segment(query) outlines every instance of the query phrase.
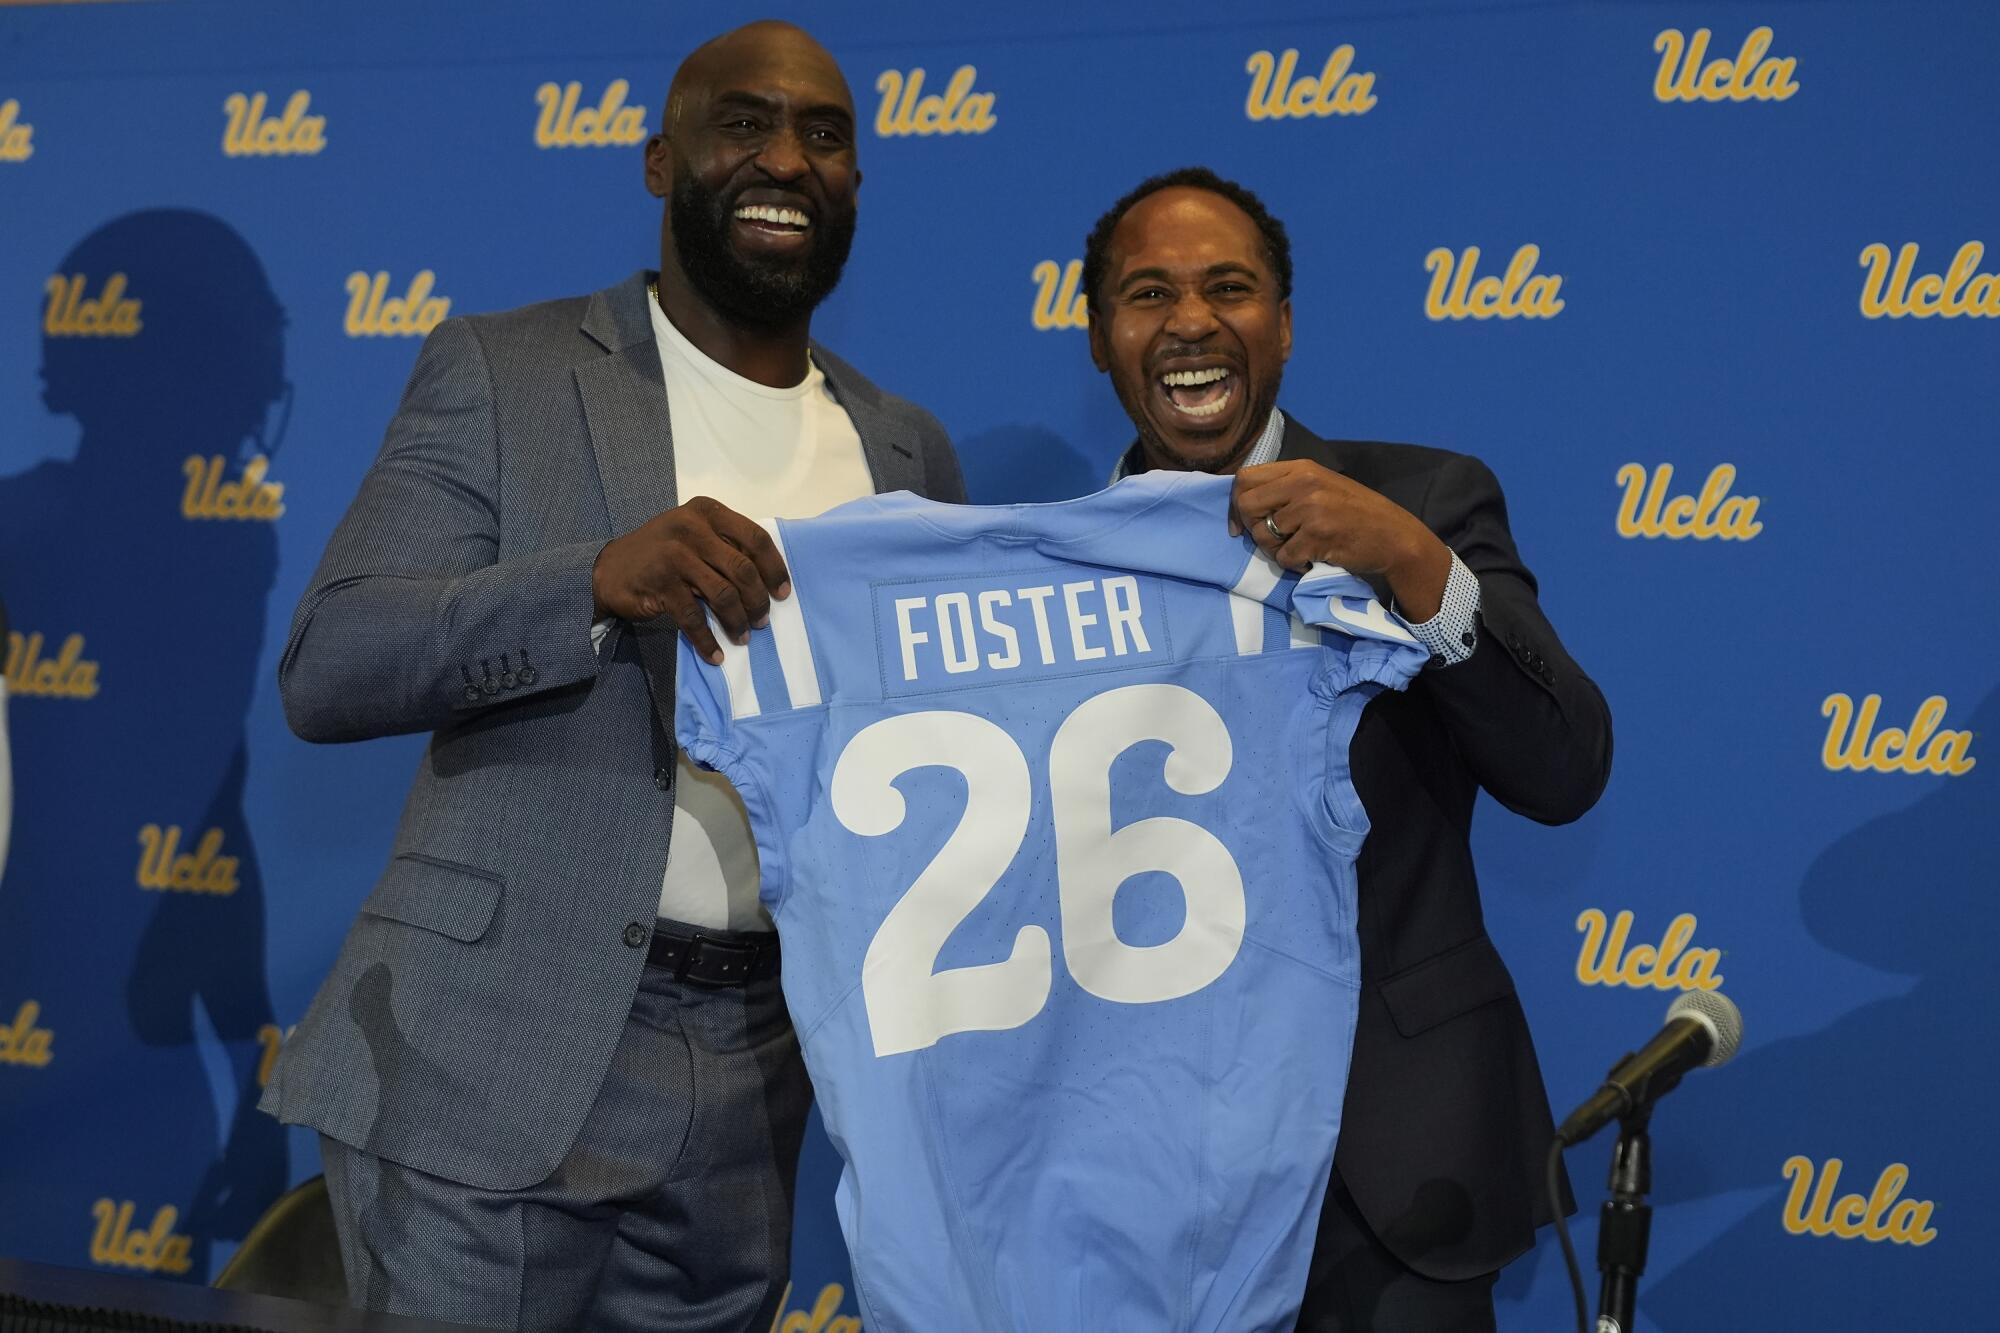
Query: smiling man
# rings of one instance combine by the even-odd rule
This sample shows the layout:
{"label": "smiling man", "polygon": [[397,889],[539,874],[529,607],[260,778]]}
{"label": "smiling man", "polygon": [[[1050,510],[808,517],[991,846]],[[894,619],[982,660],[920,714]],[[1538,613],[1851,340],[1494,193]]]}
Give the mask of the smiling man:
{"label": "smiling man", "polygon": [[279,672],[288,720],[309,741],[432,732],[389,862],[273,1075],[264,1106],[319,1131],[352,1302],[365,1308],[510,1329],[765,1330],[788,1269],[793,1175],[811,1093],[778,985],[778,941],[758,900],[758,862],[742,801],[724,779],[690,765],[671,742],[677,631],[711,661],[722,657],[703,608],[740,643],[791,590],[782,551],[744,514],[801,518],[881,489],[963,500],[958,464],[936,420],[873,385],[809,338],[811,313],[837,284],[854,230],[859,174],[851,93],[831,56],[797,27],[759,22],[714,39],[682,64],[644,161],[646,188],[664,200],[660,267],[590,296],[443,323],[428,337],[389,435],[301,601]]}
{"label": "smiling man", "polygon": [[[1118,474],[1161,468],[1235,474],[1231,522],[1287,568],[1339,564],[1367,579],[1432,650],[1431,664],[1405,692],[1384,692],[1368,704],[1347,751],[1372,828],[1356,862],[1363,978],[1339,1142],[1298,1327],[1305,1333],[1453,1333],[1494,1328],[1492,1291],[1499,1268],[1533,1244],[1535,1226],[1550,1219],[1539,1178],[1554,1129],[1529,1034],[1507,970],[1484,931],[1468,836],[1481,789],[1511,810],[1549,824],[1577,819],[1594,804],[1609,774],[1610,716],[1598,689],[1566,653],[1537,603],[1537,584],[1516,553],[1497,480],[1477,459],[1432,448],[1320,438],[1276,406],[1292,344],[1291,257],[1286,231],[1250,191],[1196,167],[1147,180],[1111,208],[1090,234],[1084,264],[1092,352],[1138,431]],[[1292,1014],[1301,1041],[1346,1041],[1346,1014]]]}

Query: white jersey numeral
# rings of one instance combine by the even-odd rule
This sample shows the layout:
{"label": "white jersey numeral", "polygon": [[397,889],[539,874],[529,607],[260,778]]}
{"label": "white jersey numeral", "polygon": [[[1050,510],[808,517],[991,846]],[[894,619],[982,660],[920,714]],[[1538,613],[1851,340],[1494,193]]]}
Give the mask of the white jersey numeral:
{"label": "white jersey numeral", "polygon": [[[1223,974],[1240,949],[1245,919],[1244,886],[1235,860],[1212,832],[1188,821],[1165,816],[1142,819],[1114,832],[1110,818],[1110,767],[1120,754],[1139,741],[1161,740],[1171,747],[1163,772],[1167,784],[1182,795],[1202,795],[1221,785],[1232,765],[1232,742],[1222,718],[1205,700],[1178,685],[1146,684],[1114,689],[1083,702],[1061,724],[1050,746],[1049,774],[1058,858],[1058,879],[1064,959],[1072,975],[1084,989],[1104,999],[1127,1003],[1161,1002],[1199,991]],[[1167,872],[1178,881],[1186,900],[1185,922],[1176,937],[1155,946],[1131,946],[1116,936],[1112,901],[1124,881],[1149,871]]]}
{"label": "white jersey numeral", "polygon": [[[1192,994],[1222,976],[1240,949],[1245,917],[1244,890],[1237,864],[1216,835],[1186,820],[1158,815],[1112,830],[1109,769],[1122,752],[1144,741],[1166,741],[1165,782],[1183,796],[1214,791],[1231,770],[1232,744],[1224,721],[1205,700],[1178,685],[1146,684],[1113,689],[1081,703],[1059,727],[1049,749],[1049,783],[1057,849],[1057,885],[1065,964],[1081,987],[1102,999],[1147,1004]],[[1018,744],[996,725],[970,713],[931,711],[882,719],[854,736],[835,765],[831,789],[833,813],[846,828],[864,836],[884,836],[902,825],[907,811],[895,779],[920,767],[949,767],[965,776],[967,805],[952,835],[883,920],[863,959],[862,995],[877,1056],[922,1049],[953,1033],[1018,1028],[1042,1012],[1052,987],[1052,956],[1048,932],[1035,925],[1021,927],[1006,961],[937,971],[936,961],[953,931],[977,908],[1012,863],[1026,835],[1032,796],[1027,760]],[[1124,881],[1147,872],[1166,872],[1180,883],[1186,902],[1185,920],[1177,936],[1158,945],[1132,946],[1118,938],[1113,923],[1113,900]]]}
{"label": "white jersey numeral", "polygon": [[903,823],[907,805],[893,781],[915,768],[938,765],[956,768],[967,780],[967,806],[951,836],[883,921],[864,956],[862,988],[877,1056],[922,1049],[955,1032],[1016,1028],[1033,1018],[1046,1003],[1053,971],[1048,933],[1034,924],[1021,928],[1007,961],[933,972],[933,965],[951,933],[976,908],[1011,861],[1026,833],[1031,803],[1030,776],[1021,749],[994,723],[967,713],[929,712],[888,717],[865,728],[846,746],[835,766],[831,790],[833,813],[847,829],[865,836],[887,835]]}

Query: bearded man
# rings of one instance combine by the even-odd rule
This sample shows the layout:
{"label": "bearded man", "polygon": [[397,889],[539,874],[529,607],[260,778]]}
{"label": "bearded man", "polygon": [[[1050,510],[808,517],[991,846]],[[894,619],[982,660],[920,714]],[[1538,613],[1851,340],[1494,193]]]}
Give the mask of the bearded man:
{"label": "bearded man", "polygon": [[758,863],[742,801],[726,782],[679,757],[671,737],[676,633],[719,663],[704,608],[740,642],[791,589],[782,553],[742,512],[802,518],[877,490],[963,500],[961,473],[943,429],[926,412],[883,392],[808,338],[811,311],[836,285],[853,233],[859,176],[852,97],[838,66],[808,34],[783,23],[755,23],[708,42],[680,67],[644,162],[648,191],[665,200],[660,266],[593,295],[443,323],[427,339],[387,438],[298,607],[279,673],[288,722],[306,740],[342,741],[432,731],[388,864],[271,1079],[264,1106],[320,1133],[352,1303],[373,1310],[524,1329],[762,1330],[772,1322],[789,1257],[793,1174],[811,1092],[779,988],[777,938],[757,899]]}

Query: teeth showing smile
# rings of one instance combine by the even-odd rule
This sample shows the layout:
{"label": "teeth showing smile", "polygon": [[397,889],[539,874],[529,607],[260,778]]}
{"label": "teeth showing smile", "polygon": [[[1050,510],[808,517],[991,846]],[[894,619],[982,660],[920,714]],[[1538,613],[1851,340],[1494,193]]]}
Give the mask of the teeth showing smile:
{"label": "teeth showing smile", "polygon": [[1225,390],[1211,402],[1199,405],[1183,405],[1177,402],[1176,406],[1184,415],[1200,418],[1213,416],[1223,411],[1228,405],[1233,395],[1231,391]]}
{"label": "teeth showing smile", "polygon": [[1233,399],[1233,374],[1226,367],[1210,367],[1201,369],[1173,371],[1160,376],[1159,381],[1174,409],[1182,415],[1198,419],[1212,417],[1224,411]]}
{"label": "teeth showing smile", "polygon": [[810,219],[797,209],[769,206],[749,205],[735,209],[734,217],[739,220],[767,223],[802,229],[810,228]]}

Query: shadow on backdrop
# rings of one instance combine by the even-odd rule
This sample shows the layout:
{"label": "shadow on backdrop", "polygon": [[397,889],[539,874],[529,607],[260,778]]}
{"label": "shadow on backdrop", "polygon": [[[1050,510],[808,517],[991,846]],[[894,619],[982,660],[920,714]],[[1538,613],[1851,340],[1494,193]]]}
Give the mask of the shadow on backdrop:
{"label": "shadow on backdrop", "polygon": [[1107,484],[1110,466],[1096,467],[1062,437],[1043,427],[1025,424],[1000,426],[955,442],[971,503],[980,504],[1034,503],[1067,500],[1095,492]]}
{"label": "shadow on backdrop", "polygon": [[[1944,1317],[1984,1322],[1979,1286],[1945,1278],[1989,1261],[2000,1233],[1990,1202],[2000,1187],[2000,1157],[1990,1151],[1992,1070],[1986,1065],[2000,1032],[1994,1001],[1993,941],[2000,926],[2000,842],[1992,837],[2000,776],[1974,743],[1975,768],[1961,776],[1929,780],[1913,805],[1863,824],[1829,846],[1811,865],[1799,892],[1802,921],[1818,944],[1877,969],[1916,978],[1907,994],[1863,1005],[1813,1033],[1772,1043],[1711,1074],[1689,1079],[1674,1095],[1676,1124],[1706,1129],[1663,1142],[1656,1154],[1658,1203],[1768,1186],[1774,1194],[1641,1296],[1641,1306],[1669,1333],[1722,1328],[1882,1329],[1953,1326]],[[1901,1163],[1912,1173],[1899,1197],[1934,1202],[1937,1238],[1925,1246],[1790,1233],[1783,1224],[1791,1181],[1780,1173],[1794,1156],[1809,1159],[1816,1191],[1831,1157],[1843,1162],[1831,1198],[1872,1195],[1885,1168]],[[1978,706],[1969,727],[1981,738],[2000,731],[2000,688]],[[1911,1264],[1932,1266],[1938,1281],[1912,1281]],[[1777,1116],[1748,1118],[1744,1108],[1783,1108]],[[1717,1292],[1728,1293],[1729,1309],[1716,1308]]]}
{"label": "shadow on backdrop", "polygon": [[[245,733],[278,553],[270,520],[229,515],[229,492],[275,451],[291,389],[284,376],[284,316],[256,254],[228,224],[198,211],[151,210],[121,216],[91,233],[62,259],[45,298],[41,372],[46,409],[81,426],[77,455],[0,481],[0,581],[7,583],[17,652],[37,633],[44,660],[75,644],[77,658],[97,665],[91,698],[23,697],[12,702],[14,764],[24,781],[0,911],[0,974],[25,973],[48,1014],[63,1016],[56,1061],[0,1104],[0,1140],[37,1145],[0,1168],[0,1194],[29,1200],[13,1227],[0,1218],[0,1252],[70,1261],[103,1201],[134,1203],[131,1231],[144,1231],[167,1206],[177,1211],[170,1231],[191,1238],[184,1270],[161,1273],[207,1281],[213,1241],[239,1239],[288,1181],[283,1129],[254,1110],[262,1053],[276,1032],[265,972],[263,884],[244,810]],[[136,305],[68,319],[62,311],[108,292]]]}

